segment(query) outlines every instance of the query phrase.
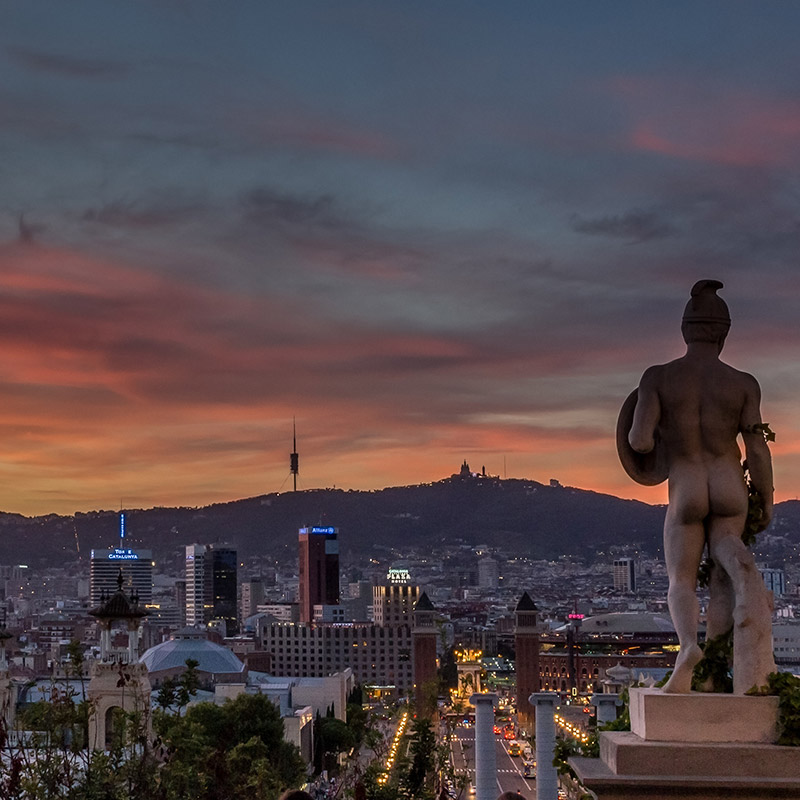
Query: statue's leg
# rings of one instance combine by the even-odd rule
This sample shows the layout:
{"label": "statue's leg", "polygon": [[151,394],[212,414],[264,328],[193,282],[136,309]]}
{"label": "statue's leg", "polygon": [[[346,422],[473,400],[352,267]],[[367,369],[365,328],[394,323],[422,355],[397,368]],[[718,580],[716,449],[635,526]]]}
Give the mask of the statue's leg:
{"label": "statue's leg", "polygon": [[671,497],[664,528],[665,561],[669,580],[668,604],[672,620],[679,640],[680,650],[672,675],[663,688],[666,693],[690,693],[693,668],[702,657],[702,652],[697,643],[697,632],[699,617],[699,604],[696,592],[697,571],[701,560],[705,543],[705,533],[702,521],[683,521],[680,513],[686,509]]}
{"label": "statue's leg", "polygon": [[733,680],[735,694],[743,694],[752,688],[765,685],[769,674],[775,670],[772,636],[772,599],[755,564],[754,556],[737,534],[732,534],[722,525],[720,529],[711,531],[711,553],[715,563],[724,569],[731,581],[734,597],[733,619],[734,627]]}
{"label": "statue's leg", "polygon": [[719,565],[715,563],[711,570],[708,586],[709,590],[709,600],[706,617],[707,621],[706,632],[706,641],[727,633],[733,627],[734,595],[733,587],[727,572]]}
{"label": "statue's leg", "polygon": [[[726,634],[732,629],[734,624],[733,615],[735,601],[733,587],[727,572],[720,565],[715,563],[710,572],[709,583],[709,599],[706,617],[706,641],[713,639]],[[709,679],[702,687],[702,691],[714,691],[713,681]]]}

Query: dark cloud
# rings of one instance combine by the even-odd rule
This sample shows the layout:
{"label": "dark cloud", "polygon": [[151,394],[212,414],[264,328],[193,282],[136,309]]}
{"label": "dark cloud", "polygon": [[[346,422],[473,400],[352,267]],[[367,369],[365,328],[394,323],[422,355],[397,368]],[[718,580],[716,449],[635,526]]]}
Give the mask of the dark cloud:
{"label": "dark cloud", "polygon": [[5,50],[13,60],[27,68],[38,71],[70,77],[79,78],[117,78],[128,72],[128,66],[113,60],[69,56],[58,54],[41,52],[14,46],[9,46]]}
{"label": "dark cloud", "polygon": [[281,239],[305,265],[311,264],[318,270],[363,277],[379,281],[402,281],[415,272],[425,256],[425,248],[421,247],[402,230],[391,230],[375,224],[372,218],[373,209],[355,211],[347,208],[333,193],[306,195],[282,191],[269,187],[257,187],[242,195],[240,199],[244,225],[241,235],[248,239],[265,237],[272,244]]}
{"label": "dark cloud", "polygon": [[114,201],[101,206],[86,209],[82,215],[83,221],[94,222],[113,227],[126,228],[149,228],[179,223],[196,217],[198,213],[202,211],[202,207],[200,203],[182,204],[156,203],[151,205],[143,202]]}
{"label": "dark cloud", "polygon": [[676,229],[669,223],[661,219],[657,213],[651,211],[633,210],[625,214],[599,217],[592,219],[586,219],[576,216],[571,220],[571,227],[577,232],[586,234],[625,239],[634,242],[638,242],[669,237],[676,234]]}
{"label": "dark cloud", "polygon": [[22,244],[30,244],[34,242],[37,236],[45,230],[45,226],[41,224],[31,223],[25,220],[24,214],[20,214],[18,220],[18,241]]}
{"label": "dark cloud", "polygon": [[336,208],[334,198],[328,194],[313,196],[300,196],[280,192],[268,187],[260,187],[251,190],[242,197],[241,203],[249,219],[263,223],[273,223],[297,226],[318,226],[329,228],[342,226],[343,221]]}
{"label": "dark cloud", "polygon": [[127,139],[135,143],[139,144],[174,147],[198,150],[212,150],[221,146],[221,137],[214,136],[210,137],[205,137],[198,135],[163,134],[139,131],[128,134]]}

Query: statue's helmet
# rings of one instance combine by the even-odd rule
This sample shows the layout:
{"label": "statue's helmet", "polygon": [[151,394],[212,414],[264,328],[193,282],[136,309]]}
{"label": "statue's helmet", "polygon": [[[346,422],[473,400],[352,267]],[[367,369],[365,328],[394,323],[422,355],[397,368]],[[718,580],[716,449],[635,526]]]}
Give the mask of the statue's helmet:
{"label": "statue's helmet", "polygon": [[724,286],[721,281],[708,279],[698,281],[692,288],[691,297],[685,308],[683,316],[683,323],[709,323],[722,324],[729,327],[731,322],[728,307],[724,300],[715,293]]}

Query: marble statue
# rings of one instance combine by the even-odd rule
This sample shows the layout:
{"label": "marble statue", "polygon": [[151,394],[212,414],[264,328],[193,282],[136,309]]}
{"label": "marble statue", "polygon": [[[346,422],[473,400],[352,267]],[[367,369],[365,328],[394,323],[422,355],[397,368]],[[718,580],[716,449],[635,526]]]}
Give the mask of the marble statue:
{"label": "marble statue", "polygon": [[722,362],[719,357],[731,323],[728,308],[716,292],[723,287],[719,281],[701,280],[693,286],[681,327],[687,350],[682,358],[646,369],[638,387],[624,403],[618,424],[617,444],[622,464],[630,476],[639,483],[653,485],[668,479],[669,504],[664,527],[664,551],[669,582],[668,605],[681,647],[672,676],[663,689],[664,693],[689,693],[693,669],[703,655],[697,641],[699,606],[696,591],[698,569],[707,546],[713,564],[709,585],[710,599],[707,617],[707,640],[734,629],[733,669],[734,694],[743,694],[752,687],[766,684],[769,673],[775,671],[771,630],[772,602],[751,553],[742,539],[748,511],[748,491],[737,438],[742,438],[751,485],[761,496],[761,514],[756,527],[762,531],[771,521],[773,501],[772,465],[760,413],[760,388],[755,378]]}

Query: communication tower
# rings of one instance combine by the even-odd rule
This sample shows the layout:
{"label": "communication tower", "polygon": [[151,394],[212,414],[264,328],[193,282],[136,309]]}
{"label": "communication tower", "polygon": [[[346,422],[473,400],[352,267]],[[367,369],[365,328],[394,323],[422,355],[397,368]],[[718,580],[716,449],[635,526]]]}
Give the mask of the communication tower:
{"label": "communication tower", "polygon": [[293,450],[290,456],[290,471],[293,477],[293,490],[297,492],[297,478],[299,471],[299,457],[297,452],[296,437],[296,427],[295,420],[293,417]]}

